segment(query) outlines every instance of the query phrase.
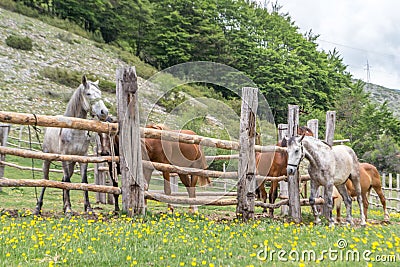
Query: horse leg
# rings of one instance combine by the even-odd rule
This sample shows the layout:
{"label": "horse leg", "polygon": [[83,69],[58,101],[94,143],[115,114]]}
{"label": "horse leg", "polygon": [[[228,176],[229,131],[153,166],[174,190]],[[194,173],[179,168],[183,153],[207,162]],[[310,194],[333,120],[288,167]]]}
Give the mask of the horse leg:
{"label": "horse leg", "polygon": [[[269,192],[269,203],[274,204],[276,200],[277,196],[277,191],[278,183],[277,181],[273,181],[272,180],[271,185]],[[272,217],[273,217],[274,210],[275,209],[271,208],[269,210],[269,216]],[[264,189],[265,194],[266,194],[265,190],[265,186]],[[264,187],[264,182],[263,185]],[[265,201],[264,202],[265,204]],[[264,210],[265,212],[265,209]]]}
{"label": "horse leg", "polygon": [[[380,201],[382,204],[384,212],[384,221],[389,221],[390,219],[389,214],[386,207],[386,199],[383,193],[381,185],[377,186],[373,186],[374,189],[377,194],[378,194]],[[365,215],[367,215],[366,212]]]}
{"label": "horse leg", "polygon": [[[360,212],[361,221],[360,225],[363,226],[367,225],[366,224],[366,217],[364,211],[363,204],[363,200],[361,187],[360,182],[360,178],[359,174],[358,176],[352,174],[350,178],[352,182],[355,189],[357,200],[359,206]],[[347,194],[347,191],[346,192]]]}
{"label": "horse leg", "polygon": [[[111,180],[112,180],[113,187],[118,187],[117,177],[114,177],[114,172],[112,166],[113,163],[111,162],[109,162],[109,168],[110,172],[109,172]],[[113,194],[114,200],[114,210],[115,212],[119,212],[120,210],[118,202],[119,195],[117,194]],[[118,175],[117,173],[116,175]]]}
{"label": "horse leg", "polygon": [[[166,171],[163,171],[164,185],[164,193],[167,195],[171,195],[170,177],[170,173]],[[168,210],[172,212],[174,211],[174,206],[172,204],[168,204]]]}
{"label": "horse leg", "polygon": [[[191,181],[190,180],[189,175],[181,174],[179,174],[179,176],[183,184],[184,184],[189,195],[189,198],[195,198],[195,187],[192,187]],[[196,212],[197,210],[197,206],[195,206],[191,205],[189,208],[189,212],[192,213]]]}
{"label": "horse leg", "polygon": [[[43,203],[44,195],[46,188],[47,187],[43,187],[39,198],[37,201],[37,204],[34,211],[34,215],[40,215]],[[44,160],[42,170],[43,168],[43,179],[49,180],[49,172],[50,164],[51,162],[47,160]]]}
{"label": "horse leg", "polygon": [[352,214],[352,202],[351,198],[348,194],[345,184],[335,186],[340,194],[341,195],[346,207],[346,222],[350,224],[351,225],[353,225]]}
{"label": "horse leg", "polygon": [[[152,168],[147,168],[143,166],[143,173],[145,180],[145,186],[144,190],[147,191],[149,187],[149,182],[150,184],[151,177],[153,170]],[[145,207],[147,210],[147,199],[145,199]]]}
{"label": "horse leg", "polygon": [[[196,198],[195,192],[196,188],[196,186],[199,176],[195,175],[189,175],[191,176],[190,183],[190,189],[189,198]],[[198,206],[196,205],[191,205],[189,209],[189,212],[194,213],[198,212]]]}
{"label": "horse leg", "polygon": [[[87,164],[85,163],[81,163],[80,166],[81,175],[82,179],[82,183],[84,183],[88,184],[87,171]],[[92,209],[90,204],[88,191],[84,191],[84,211],[87,212],[93,212],[93,209]]]}
{"label": "horse leg", "polygon": [[336,207],[336,214],[337,212],[336,219],[336,220],[339,224],[341,221],[341,199],[339,197],[333,202],[336,202],[334,206]]}
{"label": "horse leg", "polygon": [[310,185],[311,183],[310,194],[309,203],[310,203],[313,214],[315,218],[314,223],[316,224],[320,224],[321,221],[319,217],[319,213],[315,204],[315,196],[317,195],[318,187],[319,187],[317,183],[312,180],[311,179]]}
{"label": "horse leg", "polygon": [[[70,183],[71,181],[70,179],[73,174],[75,163],[76,162],[68,162],[64,161],[62,164],[64,173],[62,181]],[[70,197],[70,193],[69,190],[64,189],[63,192],[63,212],[67,214],[72,212],[71,207]]]}
{"label": "horse leg", "polygon": [[[332,197],[333,191],[333,183],[329,182],[325,185],[324,190],[324,202],[325,200],[324,207],[324,216],[328,219],[330,228],[331,227],[334,226],[334,221],[332,213],[333,205],[333,201]],[[346,189],[345,186],[344,189]]]}

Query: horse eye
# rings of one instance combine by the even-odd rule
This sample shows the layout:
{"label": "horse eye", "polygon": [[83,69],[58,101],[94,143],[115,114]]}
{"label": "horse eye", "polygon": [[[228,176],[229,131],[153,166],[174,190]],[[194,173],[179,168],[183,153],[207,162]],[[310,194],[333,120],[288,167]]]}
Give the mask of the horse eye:
{"label": "horse eye", "polygon": [[89,96],[92,94],[90,93],[85,94],[88,96]]}

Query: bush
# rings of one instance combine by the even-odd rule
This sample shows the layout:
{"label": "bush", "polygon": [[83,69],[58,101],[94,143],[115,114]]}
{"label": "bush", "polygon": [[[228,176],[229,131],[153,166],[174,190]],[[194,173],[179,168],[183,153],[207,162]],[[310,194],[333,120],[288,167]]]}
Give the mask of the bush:
{"label": "bush", "polygon": [[[78,86],[82,78],[83,73],[76,71],[72,71],[67,69],[47,67],[40,71],[40,75],[49,79],[56,83],[74,88]],[[115,93],[116,83],[107,80],[103,77],[98,77],[94,75],[90,74],[86,74],[87,78],[92,81],[100,80],[100,87],[103,92]]]}
{"label": "bush", "polygon": [[32,50],[33,46],[32,40],[28,37],[24,37],[15,35],[12,35],[8,37],[7,36],[6,43],[8,46],[16,49],[27,50],[29,51]]}

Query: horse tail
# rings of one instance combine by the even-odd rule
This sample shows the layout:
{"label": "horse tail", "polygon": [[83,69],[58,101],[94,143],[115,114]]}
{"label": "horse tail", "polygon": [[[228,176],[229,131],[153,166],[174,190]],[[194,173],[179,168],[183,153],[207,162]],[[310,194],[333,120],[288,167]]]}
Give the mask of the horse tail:
{"label": "horse tail", "polygon": [[[200,167],[200,168],[205,169],[209,168],[208,167],[206,161],[206,159],[202,150],[199,145],[198,148],[198,154],[199,156],[197,160],[199,161]],[[204,186],[212,183],[209,177],[202,176],[198,176],[198,182],[199,186]]]}

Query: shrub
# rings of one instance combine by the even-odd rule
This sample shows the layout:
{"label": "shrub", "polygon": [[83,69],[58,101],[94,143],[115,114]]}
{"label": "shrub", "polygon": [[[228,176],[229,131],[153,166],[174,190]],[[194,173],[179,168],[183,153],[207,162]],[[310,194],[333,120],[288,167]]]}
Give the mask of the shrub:
{"label": "shrub", "polygon": [[[82,73],[77,71],[72,71],[67,69],[47,67],[40,71],[40,75],[41,75],[59,84],[71,87],[71,88],[75,88],[79,85],[79,81],[81,81]],[[115,82],[109,81],[102,77],[97,77],[91,74],[86,74],[88,79],[93,81],[100,80],[100,87],[102,91],[107,92],[114,93],[116,85]]]}
{"label": "shrub", "polygon": [[33,46],[32,40],[28,37],[24,37],[15,35],[12,35],[8,37],[7,36],[6,43],[8,46],[16,49],[27,50],[29,51],[32,50]]}

